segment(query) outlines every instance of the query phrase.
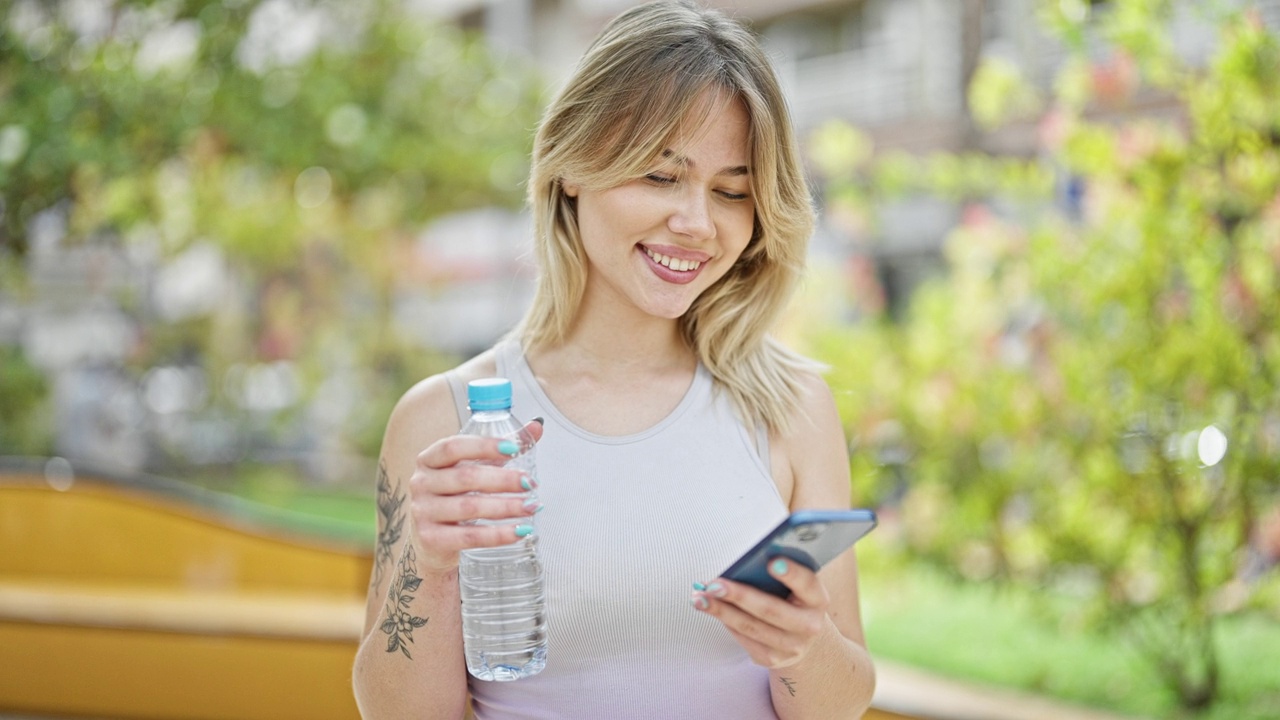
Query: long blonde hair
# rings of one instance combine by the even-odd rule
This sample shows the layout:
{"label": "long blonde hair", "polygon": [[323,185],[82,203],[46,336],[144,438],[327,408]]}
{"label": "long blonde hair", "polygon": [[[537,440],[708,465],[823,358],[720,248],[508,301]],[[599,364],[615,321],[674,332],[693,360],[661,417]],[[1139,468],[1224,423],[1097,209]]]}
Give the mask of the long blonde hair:
{"label": "long blonde hair", "polygon": [[800,395],[800,374],[817,366],[781,346],[769,336],[802,274],[814,213],[786,103],[768,59],[750,32],[721,14],[686,2],[655,2],[630,9],[613,20],[587,50],[576,69],[544,115],[535,139],[528,196],[535,222],[534,248],[540,271],[534,301],[516,333],[528,349],[564,341],[578,310],[586,285],[587,259],[578,231],[575,201],[564,192],[563,178],[594,187],[613,187],[646,174],[685,121],[710,111],[712,103],[699,102],[709,90],[741,101],[748,113],[752,192],[757,210],[752,241],[729,272],[697,298],[679,322],[682,335],[748,421],[783,431]]}

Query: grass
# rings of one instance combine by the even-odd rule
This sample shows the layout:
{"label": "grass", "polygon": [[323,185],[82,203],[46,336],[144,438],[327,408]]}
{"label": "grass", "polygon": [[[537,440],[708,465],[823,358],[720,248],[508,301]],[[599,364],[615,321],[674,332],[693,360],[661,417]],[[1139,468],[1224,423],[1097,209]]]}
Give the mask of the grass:
{"label": "grass", "polygon": [[863,564],[861,587],[868,644],[875,655],[951,677],[1042,694],[1070,702],[1139,717],[1208,720],[1275,720],[1280,717],[1280,623],[1254,613],[1222,618],[1217,639],[1222,653],[1222,696],[1217,705],[1197,715],[1179,711],[1172,695],[1162,687],[1152,667],[1125,640],[1102,634],[1073,619],[1069,607],[1054,621],[1045,613],[1045,603],[1028,592],[960,582],[924,567],[895,567],[870,561]]}
{"label": "grass", "polygon": [[245,500],[256,518],[268,524],[297,530],[371,548],[376,534],[374,497],[371,478],[367,488],[327,487],[304,483],[287,466],[245,463],[235,469],[234,473],[212,473],[185,478],[191,484]]}

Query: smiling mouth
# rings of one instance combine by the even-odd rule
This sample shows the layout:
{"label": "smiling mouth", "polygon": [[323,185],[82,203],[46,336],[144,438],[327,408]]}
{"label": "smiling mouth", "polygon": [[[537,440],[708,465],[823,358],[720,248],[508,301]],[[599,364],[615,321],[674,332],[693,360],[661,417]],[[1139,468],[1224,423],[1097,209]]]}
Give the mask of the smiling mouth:
{"label": "smiling mouth", "polygon": [[685,260],[664,255],[653,251],[645,246],[644,251],[653,261],[669,269],[680,272],[690,272],[698,269],[702,263],[699,261],[689,260]]}

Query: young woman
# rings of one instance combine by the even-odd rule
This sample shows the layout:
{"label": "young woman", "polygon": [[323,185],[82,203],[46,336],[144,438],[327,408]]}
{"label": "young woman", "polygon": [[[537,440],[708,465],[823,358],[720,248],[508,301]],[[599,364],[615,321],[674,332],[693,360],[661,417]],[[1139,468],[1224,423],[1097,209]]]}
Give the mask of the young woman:
{"label": "young woman", "polygon": [[[470,705],[478,718],[730,718],[734,720],[858,718],[870,704],[875,674],[862,637],[854,553],[846,553],[817,574],[793,563],[779,565],[775,576],[794,591],[788,601],[714,576],[793,509],[850,507],[848,453],[831,393],[811,363],[776,344],[768,335],[802,271],[813,215],[785,103],[768,61],[749,32],[719,14],[682,2],[657,2],[628,10],[604,29],[544,116],[536,138],[529,189],[540,273],[535,300],[521,326],[493,349],[408,391],[390,416],[381,456],[380,504],[410,508],[402,525],[380,517],[377,561],[353,683],[365,718],[462,718]],[[455,435],[465,418],[465,382],[495,375],[513,380],[516,413],[539,440],[540,550],[546,574],[550,646],[544,671],[513,683],[470,679],[464,665],[457,574],[459,550],[513,543],[514,526],[474,526],[463,521],[527,517],[520,500],[488,494],[521,491],[520,472],[466,461],[503,459],[497,440]],[[419,583],[406,610],[388,602],[388,587]]]}

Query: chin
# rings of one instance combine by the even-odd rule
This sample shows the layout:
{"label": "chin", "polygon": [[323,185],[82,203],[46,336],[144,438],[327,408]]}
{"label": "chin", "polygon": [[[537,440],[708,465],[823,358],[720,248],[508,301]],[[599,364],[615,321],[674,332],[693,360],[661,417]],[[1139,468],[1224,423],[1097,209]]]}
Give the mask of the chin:
{"label": "chin", "polygon": [[650,314],[667,319],[677,319],[682,317],[688,313],[698,296],[695,295],[687,299],[682,298],[664,302],[653,303],[650,307]]}
{"label": "chin", "polygon": [[683,286],[678,292],[670,293],[659,292],[648,294],[637,305],[649,315],[663,319],[674,320],[685,316],[696,301],[707,288],[694,292],[689,286]]}

